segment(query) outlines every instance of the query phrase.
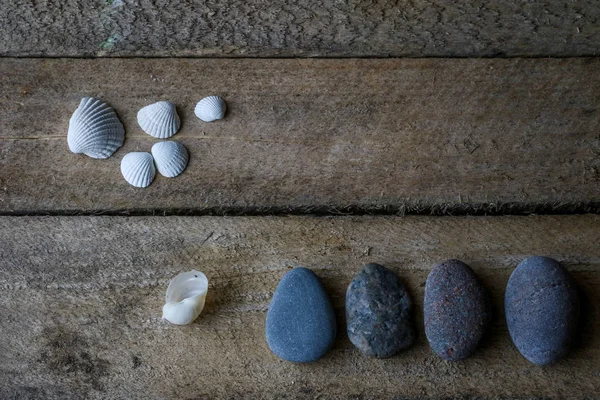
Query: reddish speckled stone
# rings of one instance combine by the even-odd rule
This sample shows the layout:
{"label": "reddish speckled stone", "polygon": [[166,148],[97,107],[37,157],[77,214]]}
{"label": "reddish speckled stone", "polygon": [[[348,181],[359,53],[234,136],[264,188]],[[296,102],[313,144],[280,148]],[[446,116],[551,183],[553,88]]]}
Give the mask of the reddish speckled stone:
{"label": "reddish speckled stone", "polygon": [[425,332],[431,347],[443,360],[456,361],[469,357],[477,348],[490,320],[490,305],[487,293],[470,267],[459,260],[449,260],[434,267],[428,276],[425,289],[424,308]]}

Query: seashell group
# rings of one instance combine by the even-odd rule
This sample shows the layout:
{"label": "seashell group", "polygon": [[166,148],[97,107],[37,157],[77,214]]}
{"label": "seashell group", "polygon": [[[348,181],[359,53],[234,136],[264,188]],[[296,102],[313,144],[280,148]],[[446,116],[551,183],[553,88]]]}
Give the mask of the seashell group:
{"label": "seashell group", "polygon": [[173,141],[165,141],[154,144],[151,150],[152,155],[159,173],[168,178],[176,177],[182,173],[188,164],[189,156],[187,149],[181,143]]}
{"label": "seashell group", "polygon": [[125,131],[123,126],[113,108],[100,100],[89,97],[84,97],[70,119],[67,139],[70,151],[74,153],[82,153],[96,159],[104,159],[109,157],[123,144]]}
{"label": "seashell group", "polygon": [[194,270],[177,275],[170,282],[167,289],[165,304],[163,307],[163,318],[176,325],[185,325],[190,323],[196,319],[203,310],[208,289],[208,278],[201,272]]}
{"label": "seashell group", "polygon": [[[67,139],[70,150],[74,153],[83,153],[93,158],[103,159],[109,157],[123,144],[125,131],[123,125],[116,114],[113,108],[100,100],[89,97],[84,97],[70,119]],[[156,143],[151,149],[151,153],[141,152],[133,152],[126,155],[121,162],[121,173],[127,182],[136,187],[144,188],[150,185],[154,178],[157,168],[161,175],[169,178],[178,176],[186,169],[189,159],[189,154],[185,146],[177,142],[165,142]],[[165,139],[171,137],[179,130],[181,122],[174,104],[169,101],[160,101],[144,107],[138,111],[137,118],[140,127],[148,134],[156,138]],[[204,121],[209,122],[223,118],[226,110],[226,105],[223,99],[217,96],[210,96],[203,99],[196,105],[195,114]]]}
{"label": "seashell group", "polygon": [[168,101],[161,101],[156,103],[146,106],[139,110],[137,117],[138,122],[141,128],[148,134],[156,138],[163,139],[171,137],[179,130],[180,124],[180,120],[174,104]]}
{"label": "seashell group", "polygon": [[222,98],[218,96],[210,96],[204,98],[198,102],[195,108],[195,115],[201,120],[206,122],[210,122],[221,119],[223,118],[226,110],[226,104]]}
{"label": "seashell group", "polygon": [[126,181],[133,186],[143,188],[148,187],[155,177],[155,168],[152,155],[146,152],[132,152],[124,156],[121,162],[121,172]]}

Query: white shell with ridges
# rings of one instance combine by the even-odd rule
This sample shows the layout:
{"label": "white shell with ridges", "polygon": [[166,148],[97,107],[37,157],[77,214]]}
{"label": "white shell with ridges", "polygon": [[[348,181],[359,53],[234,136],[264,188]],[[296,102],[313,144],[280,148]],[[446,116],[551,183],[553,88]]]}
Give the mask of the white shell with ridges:
{"label": "white shell with ridges", "polygon": [[188,324],[195,320],[200,314],[204,308],[206,295],[208,290],[208,279],[204,274],[196,270],[192,270],[178,275],[170,281],[166,294],[165,304],[163,307],[163,317],[173,324],[182,325]]}
{"label": "white shell with ridges", "polygon": [[143,188],[149,186],[153,180],[156,172],[152,155],[146,152],[131,152],[124,156],[121,162],[121,172],[126,181],[133,186]]}
{"label": "white shell with ridges", "polygon": [[189,156],[187,149],[181,143],[174,141],[165,141],[154,144],[151,151],[159,173],[168,178],[176,177],[182,173],[188,164]]}
{"label": "white shell with ridges", "polygon": [[223,118],[226,110],[226,104],[223,99],[218,96],[211,96],[204,98],[198,102],[195,108],[195,115],[202,120],[206,122],[210,122],[221,119]]}
{"label": "white shell with ridges", "polygon": [[113,108],[100,100],[88,97],[84,97],[70,119],[67,139],[70,151],[74,153],[83,153],[93,158],[100,159],[104,159],[109,157],[123,144],[125,131],[123,126]]}
{"label": "white shell with ridges", "polygon": [[138,123],[143,130],[148,134],[156,138],[164,139],[172,136],[179,130],[180,124],[180,120],[177,114],[175,105],[168,101],[162,101],[146,106],[139,110],[137,117]]}

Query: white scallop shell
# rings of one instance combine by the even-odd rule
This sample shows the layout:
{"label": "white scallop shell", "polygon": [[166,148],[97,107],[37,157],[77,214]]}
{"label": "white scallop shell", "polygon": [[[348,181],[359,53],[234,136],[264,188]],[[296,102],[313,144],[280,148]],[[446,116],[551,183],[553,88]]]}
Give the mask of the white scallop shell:
{"label": "white scallop shell", "polygon": [[208,279],[204,274],[196,270],[192,270],[178,275],[170,281],[166,294],[165,304],[163,307],[163,317],[173,324],[182,325],[188,324],[195,320],[203,310],[208,289]]}
{"label": "white scallop shell", "polygon": [[93,158],[100,159],[104,159],[110,157],[123,143],[125,130],[113,108],[100,100],[88,97],[84,97],[70,119],[67,139],[70,150],[74,153],[83,153]]}
{"label": "white scallop shell", "polygon": [[185,146],[178,142],[174,141],[165,141],[154,144],[151,150],[157,168],[160,174],[168,178],[176,177],[184,171],[188,163],[189,155]]}
{"label": "white scallop shell", "polygon": [[137,117],[138,122],[141,128],[148,134],[156,138],[164,139],[173,136],[179,129],[181,123],[174,104],[168,101],[161,101],[156,103],[146,106],[139,110]]}
{"label": "white scallop shell", "polygon": [[221,119],[223,118],[226,110],[226,104],[222,98],[218,96],[210,96],[204,98],[198,102],[195,108],[195,115],[202,120],[206,122],[210,122]]}
{"label": "white scallop shell", "polygon": [[152,155],[146,152],[131,152],[124,156],[121,162],[121,172],[126,181],[133,186],[143,188],[149,186],[155,177],[155,168]]}

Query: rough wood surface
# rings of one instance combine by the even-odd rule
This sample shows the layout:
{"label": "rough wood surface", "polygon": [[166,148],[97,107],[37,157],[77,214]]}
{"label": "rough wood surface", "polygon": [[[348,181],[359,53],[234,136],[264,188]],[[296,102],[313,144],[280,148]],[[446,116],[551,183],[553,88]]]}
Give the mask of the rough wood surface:
{"label": "rough wood surface", "polygon": [[[534,59],[322,60],[210,60],[110,59],[76,60],[2,59],[0,65],[0,212],[158,210],[273,210],[367,208],[417,209],[443,205],[562,204],[600,201],[600,112],[600,58],[581,59]],[[176,102],[184,125],[175,137],[189,148],[192,159],[186,172],[175,180],[158,177],[147,190],[130,187],[120,175],[119,161],[128,151],[148,151],[157,140],[143,133],[137,124],[136,113],[143,106],[163,98]],[[69,153],[66,138],[68,121],[83,95],[98,96],[113,105],[126,125],[126,145],[107,161]],[[196,101],[208,94],[222,94],[230,107],[225,120],[204,124],[192,114]]]}
{"label": "rough wood surface", "polygon": [[207,0],[190,0],[183,2],[156,0],[57,0],[5,1],[0,8],[0,55],[21,56],[344,56],[434,56],[468,57],[491,56],[571,56],[598,55],[600,51],[600,8],[595,0],[478,1],[410,0],[335,1],[331,0]]}
{"label": "rough wood surface", "polygon": [[[481,399],[551,398],[592,399],[600,393],[600,216],[508,217],[253,217],[0,217],[0,338],[0,398],[5,399],[43,398],[212,399],[221,398],[268,399],[474,398]],[[563,261],[586,297],[580,338],[571,354],[556,365],[541,368],[528,363],[512,345],[503,316],[503,292],[510,273],[520,260],[531,254],[545,254]],[[432,265],[450,257],[459,258],[471,265],[491,294],[495,314],[493,326],[484,346],[464,362],[450,363],[440,360],[429,348],[423,333],[422,304],[424,282]],[[414,296],[419,340],[411,349],[389,360],[364,359],[346,337],[343,312],[345,289],[355,273],[367,262],[380,262],[398,272]],[[269,350],[264,339],[265,312],[278,280],[292,266],[310,267],[322,278],[337,312],[340,331],[335,349],[320,361],[310,365],[295,365],[277,359]],[[186,327],[172,326],[160,318],[167,281],[179,272],[198,267],[209,276],[210,286],[206,310],[196,322]]]}

